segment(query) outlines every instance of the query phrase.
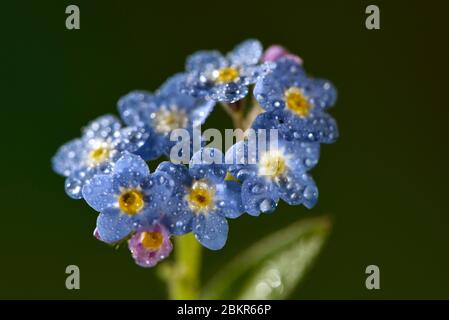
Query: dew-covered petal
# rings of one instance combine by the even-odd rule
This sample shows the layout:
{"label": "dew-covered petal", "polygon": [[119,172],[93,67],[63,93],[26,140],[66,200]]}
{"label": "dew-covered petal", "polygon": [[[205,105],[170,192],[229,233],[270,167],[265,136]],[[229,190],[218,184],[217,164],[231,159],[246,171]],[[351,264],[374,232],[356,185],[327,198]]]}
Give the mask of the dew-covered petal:
{"label": "dew-covered petal", "polygon": [[321,109],[325,109],[330,107],[334,105],[337,99],[337,92],[334,86],[330,81],[323,79],[310,79],[304,87],[303,90],[305,95],[314,106]]}
{"label": "dew-covered petal", "polygon": [[224,183],[217,185],[216,192],[217,201],[216,202],[217,209],[216,213],[229,218],[236,218],[240,216],[244,211],[241,195],[241,186],[239,183],[232,181],[225,181]]}
{"label": "dew-covered petal", "polygon": [[269,62],[261,64],[255,65],[249,65],[245,66],[240,69],[240,79],[239,83],[243,85],[250,85],[256,83],[258,80],[266,75],[271,72],[275,65],[274,63],[267,63]]}
{"label": "dew-covered petal", "polygon": [[236,178],[241,181],[245,180],[247,177],[254,176],[257,172],[257,148],[253,145],[249,148],[247,141],[239,141],[228,149],[225,156],[225,162],[228,168],[228,171]]}
{"label": "dew-covered petal", "polygon": [[318,162],[320,153],[320,144],[316,143],[309,143],[293,140],[295,141],[281,141],[280,144],[285,150],[285,152],[288,158],[288,165],[292,171],[301,173],[309,170],[316,166]]}
{"label": "dew-covered petal", "polygon": [[115,137],[114,145],[116,150],[122,151],[135,152],[141,148],[145,143],[148,139],[149,135],[147,131],[140,127],[126,127],[116,132]]}
{"label": "dew-covered petal", "polygon": [[144,194],[150,198],[150,206],[156,210],[162,205],[162,208],[169,201],[171,201],[171,196],[174,191],[176,187],[176,183],[172,177],[166,173],[162,171],[155,171],[143,182],[141,184]]}
{"label": "dew-covered petal", "polygon": [[160,163],[156,170],[156,172],[160,172],[159,171],[167,173],[175,182],[175,184],[181,187],[183,186],[190,185],[192,180],[189,174],[188,168],[185,166],[181,164],[175,164],[171,162],[167,161],[165,161]]}
{"label": "dew-covered petal", "polygon": [[78,176],[79,175],[74,175],[72,174],[71,176],[67,177],[64,184],[64,188],[66,193],[70,198],[75,199],[82,199],[82,189],[85,181]]}
{"label": "dew-covered petal", "polygon": [[286,90],[293,87],[303,88],[308,82],[307,77],[302,67],[293,61],[283,58],[276,62],[273,70],[259,81],[257,82],[253,92],[256,99],[261,107],[269,111],[285,108],[285,104],[284,95]]}
{"label": "dew-covered petal", "polygon": [[[114,178],[123,182],[130,181],[136,181],[136,183],[139,183],[147,178],[150,172],[148,166],[144,160],[140,156],[126,152],[124,152],[120,159],[118,159],[114,167],[113,172]],[[123,184],[120,185],[124,186]]]}
{"label": "dew-covered petal", "polygon": [[279,137],[288,140],[295,140],[303,142],[318,143],[331,143],[335,142],[339,135],[337,125],[335,119],[328,114],[319,110],[314,110],[307,118],[302,118],[289,111],[281,110],[275,110],[277,111],[266,112],[257,116],[252,126],[255,129],[259,129],[263,128],[270,129],[278,129]]}
{"label": "dew-covered petal", "polygon": [[122,127],[119,119],[112,115],[105,115],[97,118],[89,123],[82,131],[83,135],[83,139],[89,140],[94,139],[99,139],[103,140],[111,136]]}
{"label": "dew-covered petal", "polygon": [[211,213],[206,215],[202,214],[194,217],[193,224],[193,232],[195,236],[200,243],[207,248],[211,250],[218,250],[224,247],[227,239],[228,231],[228,224],[225,218],[217,214]]}
{"label": "dew-covered petal", "polygon": [[210,90],[210,98],[216,101],[222,102],[233,103],[245,97],[248,93],[248,89],[246,83],[233,82],[229,82],[229,83],[217,85],[213,86]]}
{"label": "dew-covered petal", "polygon": [[242,200],[246,212],[251,215],[257,216],[261,213],[270,213],[274,211],[277,205],[279,198],[278,191],[274,184],[270,182],[264,178],[260,177],[252,177],[245,180],[242,185]]}
{"label": "dew-covered petal", "polygon": [[161,87],[156,94],[155,99],[156,108],[167,107],[174,108],[186,113],[187,119],[187,126],[197,126],[203,123],[211,111],[216,102],[200,98],[196,98],[189,94],[183,93],[184,84],[186,83],[188,76],[187,74],[179,73],[169,78]]}
{"label": "dew-covered petal", "polygon": [[108,208],[100,213],[97,219],[97,228],[99,237],[105,242],[110,243],[114,243],[123,239],[128,236],[131,232],[135,230],[135,225],[133,217],[126,214],[122,214],[119,209],[115,208]]}
{"label": "dew-covered petal", "polygon": [[136,126],[143,127],[148,123],[149,119],[150,106],[153,100],[153,96],[149,92],[143,91],[133,91],[120,98],[117,104],[118,111],[122,119],[126,125],[131,126]]}
{"label": "dew-covered petal", "polygon": [[280,131],[281,135],[288,139],[306,142],[331,143],[335,142],[339,135],[337,124],[334,118],[328,114],[319,110],[315,110],[306,118],[299,117],[290,112],[285,112],[282,118],[284,123]]}
{"label": "dew-covered petal", "polygon": [[198,99],[201,101],[197,101],[195,108],[192,108],[189,115],[189,119],[193,127],[196,127],[204,123],[207,118],[209,115],[213,110],[216,103],[212,100]]}
{"label": "dew-covered petal", "polygon": [[52,166],[54,171],[59,174],[67,177],[73,172],[78,169],[84,164],[86,155],[86,146],[82,139],[74,139],[61,146],[58,150],[55,155],[52,159]]}
{"label": "dew-covered petal", "polygon": [[229,60],[230,60],[232,65],[252,65],[257,64],[260,60],[262,53],[263,49],[261,44],[258,40],[250,39],[241,43],[234,48],[228,55]]}
{"label": "dew-covered petal", "polygon": [[191,210],[186,207],[188,205],[181,199],[177,199],[176,203],[172,206],[168,206],[162,210],[163,214],[161,218],[164,223],[169,229],[170,233],[177,236],[185,234],[192,231],[192,223],[194,216]]}
{"label": "dew-covered petal", "polygon": [[149,136],[141,147],[133,153],[139,156],[148,161],[150,160],[154,160],[158,158],[169,150],[171,146],[174,142],[171,142],[168,136],[155,134],[154,131],[148,128]]}
{"label": "dew-covered petal", "polygon": [[198,51],[187,58],[186,65],[186,69],[188,72],[193,71],[205,72],[206,73],[211,72],[216,69],[226,66],[227,62],[220,52],[216,51]]}
{"label": "dew-covered petal", "polygon": [[197,180],[204,179],[216,182],[222,182],[226,174],[226,167],[224,163],[224,156],[220,150],[213,148],[202,148],[193,155],[190,161],[189,166],[189,172],[192,177]]}
{"label": "dew-covered petal", "polygon": [[278,181],[278,185],[280,193],[280,197],[286,202],[290,205],[296,205],[303,204],[308,208],[312,208],[316,203],[318,199],[318,190],[314,181],[312,177],[305,173],[289,173]]}
{"label": "dew-covered petal", "polygon": [[118,190],[114,188],[113,177],[110,175],[96,175],[86,183],[84,185],[82,188],[82,193],[83,197],[90,206],[96,211],[101,212],[107,208],[112,207],[117,203]]}

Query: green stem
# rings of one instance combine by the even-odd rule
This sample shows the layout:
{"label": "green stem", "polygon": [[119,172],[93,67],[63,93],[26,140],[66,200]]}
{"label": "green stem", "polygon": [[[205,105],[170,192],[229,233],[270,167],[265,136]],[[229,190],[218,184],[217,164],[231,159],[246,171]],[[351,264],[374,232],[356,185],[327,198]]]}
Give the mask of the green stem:
{"label": "green stem", "polygon": [[169,270],[165,270],[162,277],[168,282],[169,295],[170,299],[179,300],[189,300],[198,299],[199,293],[199,276],[201,261],[201,246],[192,233],[185,234],[187,235],[175,237],[174,251],[175,261],[173,265],[168,266]]}

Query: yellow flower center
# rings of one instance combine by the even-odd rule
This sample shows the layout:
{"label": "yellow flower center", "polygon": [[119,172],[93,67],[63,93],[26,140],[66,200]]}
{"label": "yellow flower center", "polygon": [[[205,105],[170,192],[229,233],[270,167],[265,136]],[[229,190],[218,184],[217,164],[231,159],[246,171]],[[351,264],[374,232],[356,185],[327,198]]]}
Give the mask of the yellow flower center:
{"label": "yellow flower center", "polygon": [[273,179],[277,178],[283,175],[286,169],[286,160],[284,155],[278,150],[274,151],[269,151],[262,156],[259,163],[259,175],[269,177],[267,178]]}
{"label": "yellow flower center", "polygon": [[222,84],[231,82],[235,80],[240,76],[239,72],[236,68],[232,67],[225,67],[218,70],[214,73],[216,82]]}
{"label": "yellow flower center", "polygon": [[140,239],[142,245],[145,249],[152,250],[158,250],[161,246],[163,242],[163,236],[161,232],[142,232]]}
{"label": "yellow flower center", "polygon": [[214,201],[215,189],[211,187],[203,180],[193,182],[192,186],[187,195],[187,201],[191,210],[197,213],[207,212],[214,208]]}
{"label": "yellow flower center", "polygon": [[184,111],[180,110],[172,110],[162,109],[153,114],[153,118],[155,130],[160,133],[164,133],[165,134],[169,133],[175,129],[181,128],[185,128],[187,124],[187,117]]}
{"label": "yellow flower center", "polygon": [[141,192],[137,190],[130,190],[123,192],[119,197],[119,207],[121,210],[129,215],[134,215],[136,214],[143,208],[144,204],[143,196]]}
{"label": "yellow flower center", "polygon": [[111,149],[104,147],[99,147],[94,149],[89,153],[88,160],[88,162],[92,165],[97,165],[103,162],[109,157]]}
{"label": "yellow flower center", "polygon": [[286,104],[289,109],[300,117],[304,118],[308,116],[312,107],[312,106],[299,88],[295,87],[292,87],[286,90],[284,95]]}

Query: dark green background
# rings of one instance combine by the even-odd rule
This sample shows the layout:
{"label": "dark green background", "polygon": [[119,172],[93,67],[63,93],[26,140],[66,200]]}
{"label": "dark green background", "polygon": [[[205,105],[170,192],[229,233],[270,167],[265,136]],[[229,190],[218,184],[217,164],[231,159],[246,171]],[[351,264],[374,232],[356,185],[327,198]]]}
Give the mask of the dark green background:
{"label": "dark green background", "polygon": [[[185,56],[199,49],[218,49],[225,52],[244,39],[255,36],[265,44],[280,43],[302,56],[309,72],[333,81],[339,91],[339,100],[332,114],[337,118],[341,133],[339,143],[323,146],[320,164],[312,171],[320,189],[320,202],[313,210],[281,204],[275,215],[256,218],[245,216],[232,222],[227,246],[220,252],[206,252],[202,277],[206,279],[238,252],[259,238],[300,218],[328,213],[334,217],[334,230],[325,248],[307,279],[297,291],[293,298],[449,298],[449,271],[448,148],[448,48],[447,5],[442,1],[206,1],[73,1],[17,1],[15,5],[1,4],[1,117],[2,149],[1,153],[0,298],[164,298],[167,292],[154,271],[137,267],[126,249],[116,251],[91,237],[97,215],[82,201],[73,201],[64,195],[63,179],[51,171],[50,158],[61,144],[79,135],[79,128],[103,113],[115,113],[115,104],[120,96],[134,89],[154,90],[170,75],[183,69]],[[365,7],[373,2],[381,8],[381,31],[365,30]],[[65,30],[65,6],[78,3],[81,11],[81,31]],[[81,268],[81,291],[65,290],[65,266],[75,264]],[[381,291],[368,291],[365,287],[365,266],[377,264],[381,271]],[[207,125],[223,128],[224,113],[217,108]]]}

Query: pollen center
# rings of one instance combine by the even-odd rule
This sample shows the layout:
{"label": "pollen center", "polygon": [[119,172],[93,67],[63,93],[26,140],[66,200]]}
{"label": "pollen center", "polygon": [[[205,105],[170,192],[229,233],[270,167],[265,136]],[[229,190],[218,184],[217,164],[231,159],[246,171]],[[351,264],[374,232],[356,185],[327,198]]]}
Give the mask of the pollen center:
{"label": "pollen center", "polygon": [[119,206],[121,210],[129,215],[134,215],[136,214],[143,208],[144,204],[143,196],[141,192],[137,190],[130,190],[123,192],[119,197]]}
{"label": "pollen center", "polygon": [[90,164],[95,165],[97,165],[101,163],[106,160],[109,156],[110,152],[110,149],[105,147],[100,147],[93,149],[89,154],[88,159]]}
{"label": "pollen center", "polygon": [[284,95],[286,104],[288,108],[298,116],[303,118],[307,117],[310,113],[312,106],[299,88],[295,87],[292,87],[286,90]]}
{"label": "pollen center", "polygon": [[152,116],[155,129],[157,132],[165,134],[169,133],[175,129],[181,128],[185,128],[187,124],[187,117],[184,111],[180,110],[175,110],[161,109],[153,114]]}
{"label": "pollen center", "polygon": [[271,179],[277,178],[283,175],[286,169],[286,160],[284,155],[280,151],[276,150],[277,151],[269,151],[262,156],[259,163],[259,176],[265,176]]}
{"label": "pollen center", "polygon": [[163,242],[163,236],[161,232],[142,232],[140,240],[142,245],[145,249],[152,250],[158,250],[161,246]]}
{"label": "pollen center", "polygon": [[221,83],[222,84],[231,82],[235,80],[240,76],[239,72],[236,68],[232,67],[224,67],[214,72],[214,76],[217,83]]}
{"label": "pollen center", "polygon": [[187,199],[190,209],[197,213],[206,212],[212,209],[214,205],[214,201],[215,189],[209,186],[207,182],[200,180],[193,182],[192,186],[187,195]]}

